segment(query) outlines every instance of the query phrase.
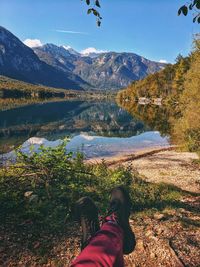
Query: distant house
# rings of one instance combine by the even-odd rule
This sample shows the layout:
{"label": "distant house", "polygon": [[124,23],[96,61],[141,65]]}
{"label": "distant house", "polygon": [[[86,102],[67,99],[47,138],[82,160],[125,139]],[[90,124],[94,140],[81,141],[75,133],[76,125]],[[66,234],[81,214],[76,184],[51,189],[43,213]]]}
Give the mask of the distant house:
{"label": "distant house", "polygon": [[138,101],[139,104],[144,105],[151,103],[151,100],[145,97],[140,97]]}
{"label": "distant house", "polygon": [[162,98],[155,98],[151,101],[154,101],[152,103],[155,105],[161,106],[162,104]]}

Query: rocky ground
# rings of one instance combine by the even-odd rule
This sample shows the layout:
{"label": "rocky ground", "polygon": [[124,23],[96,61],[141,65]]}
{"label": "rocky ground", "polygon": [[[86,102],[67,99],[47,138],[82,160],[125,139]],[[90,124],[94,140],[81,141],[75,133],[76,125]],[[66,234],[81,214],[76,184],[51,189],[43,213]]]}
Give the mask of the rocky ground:
{"label": "rocky ground", "polygon": [[200,216],[199,212],[200,202],[200,197],[190,197],[192,198],[182,200],[184,208],[174,209],[166,209],[159,213],[152,214],[151,216],[147,215],[141,215],[141,217],[136,218],[131,221],[132,226],[137,238],[137,243],[135,251],[129,256],[125,257],[126,261],[126,266],[130,266],[134,267],[138,266],[163,266],[176,267],[189,266],[194,267],[200,266]]}
{"label": "rocky ground", "polygon": [[[135,267],[155,267],[159,266],[166,267],[179,267],[183,266],[194,267],[200,267],[200,196],[199,191],[200,172],[199,165],[193,162],[198,159],[196,154],[171,151],[162,151],[164,152],[155,153],[133,160],[123,160],[123,162],[118,161],[112,164],[112,168],[119,164],[130,165],[140,173],[145,180],[153,182],[164,182],[173,184],[185,191],[189,192],[187,196],[182,197],[178,203],[172,207],[166,207],[162,210],[147,210],[131,215],[131,225],[136,236],[137,244],[133,253],[125,257],[126,266]],[[51,240],[54,244],[47,256],[42,257],[37,255],[37,251],[40,250],[40,240],[34,243],[32,253],[25,245],[23,248],[17,246],[17,240],[12,240],[16,237],[4,232],[4,229],[0,229],[0,266],[50,266],[54,267],[69,266],[71,262],[79,252],[79,247],[80,233],[78,225],[71,224],[66,226],[66,235],[54,237],[48,236],[46,241]],[[27,236],[24,236],[24,243],[26,243]]]}
{"label": "rocky ground", "polygon": [[[166,209],[161,212],[143,213],[135,215],[133,213],[131,220],[132,228],[136,236],[137,244],[133,253],[128,256],[125,256],[125,260],[126,266],[133,267],[154,267],[158,266],[167,267],[181,267],[186,266],[195,267],[199,266],[200,260],[200,215],[199,211],[200,203],[200,197],[199,196],[182,199],[182,208],[174,209]],[[68,241],[68,254],[70,257],[66,258],[66,254],[63,252],[63,259],[68,267],[69,263],[79,251],[78,248],[78,238],[75,240],[71,237]],[[63,248],[65,248],[66,243],[63,243]],[[73,250],[75,246],[77,250]]]}
{"label": "rocky ground", "polygon": [[125,166],[131,165],[133,169],[137,170],[143,177],[146,181],[156,183],[162,182],[172,184],[186,191],[200,193],[200,169],[199,165],[194,162],[198,160],[198,156],[196,153],[184,152],[179,152],[171,150],[167,151],[163,151],[158,153],[149,154],[145,152],[143,157],[138,157],[136,154],[136,159],[131,160],[124,158],[118,159],[110,164],[113,167],[123,164]]}
{"label": "rocky ground", "polygon": [[[125,256],[125,265],[131,267],[153,267],[157,266],[168,267],[181,267],[183,266],[198,267],[200,262],[200,215],[199,211],[200,203],[200,197],[193,196],[181,200],[182,208],[175,209],[167,208],[161,212],[156,212],[133,214],[131,220],[131,225],[136,236],[137,244],[133,253],[128,256]],[[23,250],[19,247],[13,247],[13,243],[12,239],[6,240],[7,246],[5,249],[0,251],[1,257],[0,266],[50,266],[54,267],[69,266],[71,262],[76,256],[80,252],[79,247],[80,233],[78,225],[68,225],[65,236],[59,236],[53,240],[54,245],[48,257],[37,256],[37,252],[40,248],[40,240],[34,244],[35,253],[31,253],[27,248]],[[6,236],[4,232],[2,236]]]}

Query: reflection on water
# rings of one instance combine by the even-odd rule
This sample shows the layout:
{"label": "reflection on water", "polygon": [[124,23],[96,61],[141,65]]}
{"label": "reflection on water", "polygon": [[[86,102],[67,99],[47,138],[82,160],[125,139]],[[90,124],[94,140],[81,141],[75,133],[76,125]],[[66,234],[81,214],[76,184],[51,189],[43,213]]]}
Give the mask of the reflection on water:
{"label": "reflection on water", "polygon": [[83,143],[86,150],[87,147],[87,156],[104,156],[117,154],[123,150],[125,154],[132,150],[152,146],[161,145],[162,146],[168,144],[167,139],[160,136],[159,132],[153,132],[154,128],[149,126],[140,118],[131,115],[114,103],[108,102],[94,102],[72,101],[63,101],[41,104],[36,104],[10,110],[6,111],[0,112],[0,135],[1,139],[0,146],[1,153],[10,150],[15,146],[23,143],[32,136],[54,140],[61,139],[67,136],[72,138],[69,148],[73,150],[80,148]]}
{"label": "reflection on water", "polygon": [[146,132],[136,136],[128,137],[124,138],[112,137],[106,137],[94,136],[80,135],[76,136],[71,140],[67,146],[67,149],[74,152],[74,151],[81,150],[87,158],[103,158],[120,155],[126,155],[148,148],[164,147],[169,145],[168,138],[160,136],[159,132],[152,131]]}
{"label": "reflection on water", "polygon": [[174,121],[178,117],[178,113],[176,109],[176,105],[175,107],[164,104],[160,106],[161,105],[148,104],[142,105],[138,103],[131,101],[129,102],[119,101],[119,106],[121,107],[134,117],[135,119],[142,120],[144,124],[149,126],[150,128],[160,132],[163,135],[170,135],[173,123],[173,119]]}
{"label": "reflection on water", "polygon": [[[86,159],[95,158],[102,158],[128,155],[144,149],[151,148],[164,147],[169,145],[167,137],[161,137],[159,132],[151,131],[150,132],[146,132],[136,136],[129,137],[123,138],[115,137],[111,137],[93,136],[84,134],[78,135],[72,138],[66,146],[66,150],[73,152],[81,151],[84,155]],[[41,144],[46,147],[55,147],[62,143],[62,139],[58,139],[55,141],[49,141],[44,138],[39,138],[33,137],[24,142],[20,148],[22,152],[28,154],[34,152],[32,151],[38,152],[40,149]],[[2,156],[4,157],[0,157],[1,161],[9,160],[13,160],[16,156],[14,151],[12,151]]]}

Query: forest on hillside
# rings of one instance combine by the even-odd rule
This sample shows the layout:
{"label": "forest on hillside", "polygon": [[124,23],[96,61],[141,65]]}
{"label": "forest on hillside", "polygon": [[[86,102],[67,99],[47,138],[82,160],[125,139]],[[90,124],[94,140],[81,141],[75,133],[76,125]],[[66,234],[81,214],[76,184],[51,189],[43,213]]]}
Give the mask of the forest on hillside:
{"label": "forest on hillside", "polygon": [[30,98],[45,98],[58,96],[59,97],[64,97],[73,93],[73,90],[59,89],[54,88],[41,85],[33,84],[9,78],[4,76],[0,76],[0,98],[5,98],[3,99],[10,98],[23,98],[21,97]]}
{"label": "forest on hillside", "polygon": [[68,90],[60,88],[56,88],[45,86],[38,84],[34,84],[25,82],[18,80],[12,79],[5,76],[0,75],[0,111],[31,104],[44,102],[55,101],[59,101],[71,99],[84,99],[88,100],[97,99],[102,99],[113,98],[114,94],[109,92],[107,93],[103,93],[99,91],[95,90],[91,91],[86,91]]}
{"label": "forest on hillside", "polygon": [[[194,42],[194,49],[188,57],[183,57],[179,55],[174,65],[169,64],[161,71],[151,75],[142,80],[133,82],[128,88],[118,93],[118,103],[131,113],[146,121],[151,126],[158,130],[163,134],[169,134],[173,142],[190,151],[200,151],[200,40],[198,35],[197,38]],[[163,104],[161,108],[159,107],[155,108],[150,105],[141,106],[137,104],[140,97],[144,97],[152,99],[157,98],[162,98]]]}

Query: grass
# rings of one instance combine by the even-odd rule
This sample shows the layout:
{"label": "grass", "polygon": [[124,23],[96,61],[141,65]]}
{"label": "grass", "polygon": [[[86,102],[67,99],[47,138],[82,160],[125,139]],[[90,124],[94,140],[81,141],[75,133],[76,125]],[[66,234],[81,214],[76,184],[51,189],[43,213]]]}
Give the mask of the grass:
{"label": "grass", "polygon": [[197,159],[193,159],[193,161],[192,161],[195,166],[200,167],[200,151],[197,151],[197,154],[199,158]]}

